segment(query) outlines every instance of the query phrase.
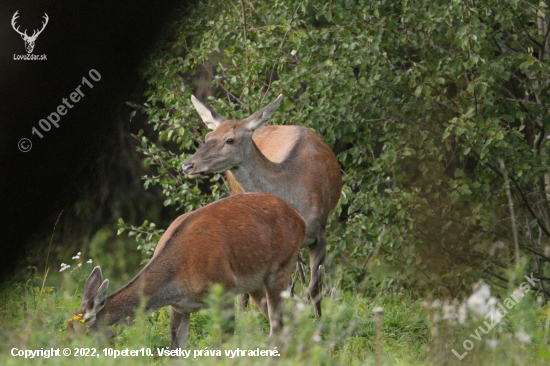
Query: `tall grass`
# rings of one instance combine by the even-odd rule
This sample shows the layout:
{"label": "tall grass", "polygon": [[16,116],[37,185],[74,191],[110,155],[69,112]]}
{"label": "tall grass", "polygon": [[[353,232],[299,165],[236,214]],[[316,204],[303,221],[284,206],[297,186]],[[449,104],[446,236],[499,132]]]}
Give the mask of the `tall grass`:
{"label": "tall grass", "polygon": [[[209,308],[192,315],[190,334],[185,349],[193,351],[188,359],[176,358],[177,363],[208,365],[288,364],[343,365],[460,365],[548,365],[550,360],[549,343],[550,307],[537,305],[535,292],[528,293],[508,314],[507,321],[474,343],[474,347],[461,361],[452,353],[452,349],[463,352],[463,344],[483,321],[470,316],[465,326],[449,320],[445,313],[452,305],[456,311],[458,303],[447,303],[445,308],[423,299],[417,299],[402,289],[398,294],[392,287],[381,287],[375,295],[369,296],[359,293],[344,292],[335,298],[326,298],[323,302],[324,316],[319,320],[314,318],[311,304],[304,303],[295,297],[286,299],[284,315],[285,325],[282,336],[273,342],[268,339],[269,323],[253,306],[237,317],[235,334],[229,337],[223,330],[224,314],[221,306],[223,294],[216,288],[207,300]],[[169,364],[170,358],[157,356],[157,349],[165,349],[170,345],[169,315],[167,307],[146,316],[140,312],[133,326],[120,329],[116,338],[106,341],[89,335],[77,340],[65,341],[67,321],[79,305],[84,282],[94,264],[84,262],[80,268],[61,272],[52,271],[48,279],[48,285],[42,287],[42,278],[30,279],[26,282],[13,282],[4,284],[0,296],[0,320],[3,328],[0,334],[0,365],[37,364],[60,365]],[[100,357],[59,357],[27,359],[10,355],[13,348],[28,349],[71,348],[95,348]],[[105,348],[138,350],[144,347],[152,349],[154,357],[133,356],[112,358],[102,352]],[[232,358],[225,355],[225,350],[273,350],[276,346],[279,357],[238,356]],[[222,356],[195,356],[195,351],[220,350]],[[520,330],[531,337],[530,342],[520,341],[517,336]],[[376,308],[383,308],[383,314],[377,315],[372,312]]]}

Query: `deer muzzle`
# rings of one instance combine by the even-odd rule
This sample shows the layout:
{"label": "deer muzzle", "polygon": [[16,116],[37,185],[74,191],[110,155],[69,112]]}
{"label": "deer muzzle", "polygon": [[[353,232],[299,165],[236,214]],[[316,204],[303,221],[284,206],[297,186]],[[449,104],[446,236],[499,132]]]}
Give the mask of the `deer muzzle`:
{"label": "deer muzzle", "polygon": [[190,178],[195,178],[200,176],[201,175],[200,173],[194,174],[193,173],[196,167],[197,166],[193,163],[187,163],[187,162],[183,164],[182,168],[183,172],[187,174],[189,177]]}

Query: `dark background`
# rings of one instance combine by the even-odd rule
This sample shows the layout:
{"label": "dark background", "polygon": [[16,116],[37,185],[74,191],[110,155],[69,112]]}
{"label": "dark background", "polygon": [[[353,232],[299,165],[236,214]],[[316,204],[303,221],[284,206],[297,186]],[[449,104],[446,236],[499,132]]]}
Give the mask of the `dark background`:
{"label": "dark background", "polygon": [[[109,154],[109,149],[117,149],[113,140],[116,112],[140,82],[137,70],[166,25],[172,20],[175,10],[189,5],[182,1],[100,1],[96,0],[72,1],[16,1],[0,3],[0,263],[0,281],[6,279],[25,254],[29,244],[36,235],[51,229],[59,213],[78,198],[78,188],[95,177],[92,173],[98,154]],[[11,18],[18,9],[20,17],[16,20],[22,32],[27,27],[27,34],[32,34],[32,29],[41,27],[45,11],[49,17],[49,23],[37,39],[33,54],[38,55],[47,54],[47,61],[14,60],[14,54],[26,55],[23,39],[12,29]],[[38,125],[39,120],[47,118],[81,83],[84,76],[94,85],[93,90],[84,85],[81,89],[85,95],[59,122],[59,128],[54,127],[48,132],[43,132]],[[23,138],[32,140],[32,149],[25,153],[18,150],[18,141]],[[88,73],[91,68],[101,73],[101,81],[91,81]],[[42,132],[43,138],[30,134],[34,126]]]}

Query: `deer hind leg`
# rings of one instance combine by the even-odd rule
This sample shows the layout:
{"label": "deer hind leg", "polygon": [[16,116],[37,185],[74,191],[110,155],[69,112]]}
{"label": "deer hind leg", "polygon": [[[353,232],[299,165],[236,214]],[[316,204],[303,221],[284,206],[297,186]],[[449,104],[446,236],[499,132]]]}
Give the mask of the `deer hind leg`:
{"label": "deer hind leg", "polygon": [[190,313],[182,312],[177,311],[173,306],[170,306],[170,318],[171,340],[171,349],[183,348],[188,336],[189,327],[190,321]]}
{"label": "deer hind leg", "polygon": [[237,297],[237,310],[240,314],[241,313],[245,312],[249,302],[249,294],[247,293],[242,293],[244,294],[239,294]]}
{"label": "deer hind leg", "polygon": [[321,310],[322,290],[321,280],[322,267],[324,263],[326,252],[326,232],[324,227],[320,232],[316,240],[309,248],[310,255],[311,277],[309,288],[310,296],[314,305],[315,316],[320,318],[322,314]]}
{"label": "deer hind leg", "polygon": [[270,338],[272,338],[281,331],[283,327],[282,312],[284,300],[280,294],[287,289],[289,281],[296,258],[297,257],[293,257],[293,260],[290,260],[286,263],[275,273],[269,276],[266,281],[267,302],[268,308],[268,316],[270,323]]}
{"label": "deer hind leg", "polygon": [[263,285],[262,287],[254,291],[250,292],[249,293],[250,297],[264,316],[269,320],[268,305],[267,306],[266,291]]}

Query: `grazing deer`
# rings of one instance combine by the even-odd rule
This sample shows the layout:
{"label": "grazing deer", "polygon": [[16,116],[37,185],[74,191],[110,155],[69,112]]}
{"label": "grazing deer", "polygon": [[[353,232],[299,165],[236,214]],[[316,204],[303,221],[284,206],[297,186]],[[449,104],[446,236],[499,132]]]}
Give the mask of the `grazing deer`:
{"label": "grazing deer", "polygon": [[30,36],[27,35],[26,30],[23,32],[19,31],[19,26],[16,27],[16,21],[19,16],[17,10],[12,19],[11,24],[13,29],[19,34],[20,34],[25,43],[25,46],[27,53],[32,53],[35,45],[35,41],[46,26],[49,20],[48,16],[45,12],[44,19],[45,20],[42,24],[42,29],[38,30],[35,29],[32,35]]}
{"label": "grazing deer", "polygon": [[[149,263],[127,284],[111,295],[107,296],[109,280],[103,280],[100,267],[95,267],[85,285],[81,304],[69,325],[68,331],[73,332],[75,328],[97,330],[113,325],[128,325],[140,303],[140,297],[144,296],[146,300],[146,311],[150,312],[165,306],[170,305],[171,349],[182,348],[187,338],[191,313],[205,307],[203,300],[212,284],[221,284],[225,291],[237,294],[247,292],[262,312],[270,320],[270,337],[282,329],[282,303],[281,292],[287,288],[295,262],[303,241],[306,225],[305,220],[286,202],[275,196],[263,193],[250,193],[228,197],[181,216],[175,220],[161,238]],[[261,299],[267,295],[267,303]]]}
{"label": "grazing deer", "polygon": [[303,246],[309,248],[310,254],[311,277],[309,291],[317,317],[321,317],[321,286],[320,275],[326,252],[326,228],[327,222],[340,197],[342,186],[342,179],[338,162],[334,154],[326,143],[310,129],[299,126],[264,126],[279,105],[282,99],[282,94],[275,101],[243,120],[227,120],[192,96],[191,100],[207,127],[213,130],[206,135],[205,142],[183,165],[183,171],[192,178],[203,174],[227,171],[227,178],[232,194],[247,192],[264,192],[273,194],[285,200],[303,216],[307,223],[306,235]]}

